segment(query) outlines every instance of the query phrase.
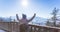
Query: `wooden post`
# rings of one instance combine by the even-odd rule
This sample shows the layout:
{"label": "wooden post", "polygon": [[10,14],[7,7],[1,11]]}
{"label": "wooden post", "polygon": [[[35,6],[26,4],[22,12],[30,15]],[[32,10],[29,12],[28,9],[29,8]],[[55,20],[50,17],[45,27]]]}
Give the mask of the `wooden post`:
{"label": "wooden post", "polygon": [[34,32],[36,32],[36,27],[34,27]]}

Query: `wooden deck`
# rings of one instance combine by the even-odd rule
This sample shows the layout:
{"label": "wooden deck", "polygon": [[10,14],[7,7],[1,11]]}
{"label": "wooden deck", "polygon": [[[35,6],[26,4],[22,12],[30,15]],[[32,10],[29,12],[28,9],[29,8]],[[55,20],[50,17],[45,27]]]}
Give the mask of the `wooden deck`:
{"label": "wooden deck", "polygon": [[[55,27],[49,26],[37,25],[28,24],[29,26],[28,25],[28,30],[26,31],[31,32],[60,32],[60,27]],[[19,27],[18,22],[0,22],[0,29],[4,30],[8,32],[19,32]]]}

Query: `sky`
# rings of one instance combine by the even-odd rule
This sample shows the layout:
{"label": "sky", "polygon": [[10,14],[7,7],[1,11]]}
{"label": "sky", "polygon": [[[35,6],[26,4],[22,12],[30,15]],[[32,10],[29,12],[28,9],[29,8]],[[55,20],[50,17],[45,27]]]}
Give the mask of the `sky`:
{"label": "sky", "polygon": [[[22,14],[26,14],[28,18],[29,17],[31,17],[35,14],[33,13],[36,13],[36,17],[37,17],[50,18],[51,16],[51,14],[55,6],[57,9],[60,9],[60,0],[0,0],[0,17],[6,17],[15,16],[17,13],[21,18]],[[59,15],[60,15],[60,14],[59,13]]]}

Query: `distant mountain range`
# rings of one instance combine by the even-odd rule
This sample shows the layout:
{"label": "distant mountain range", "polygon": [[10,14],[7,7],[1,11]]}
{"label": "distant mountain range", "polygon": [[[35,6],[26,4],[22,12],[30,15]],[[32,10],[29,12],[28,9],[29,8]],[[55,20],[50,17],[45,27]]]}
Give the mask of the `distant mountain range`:
{"label": "distant mountain range", "polygon": [[40,17],[36,17],[32,20],[33,21],[29,23],[33,24],[42,25],[45,25],[47,20],[48,19]]}
{"label": "distant mountain range", "polygon": [[5,17],[0,17],[0,21],[9,22],[13,19]]}
{"label": "distant mountain range", "polygon": [[[35,24],[39,24],[44,25],[46,23],[47,19],[45,18],[40,17],[36,17],[29,23]],[[6,18],[0,17],[0,20],[3,20],[5,22],[10,22],[13,18],[14,20],[14,17],[10,18]]]}

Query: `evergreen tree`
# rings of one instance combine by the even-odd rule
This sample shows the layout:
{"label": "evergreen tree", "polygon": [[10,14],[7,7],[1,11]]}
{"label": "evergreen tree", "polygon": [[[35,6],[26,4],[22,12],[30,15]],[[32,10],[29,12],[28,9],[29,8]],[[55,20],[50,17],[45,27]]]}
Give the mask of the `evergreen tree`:
{"label": "evergreen tree", "polygon": [[55,23],[53,23],[55,27],[56,25],[57,14],[59,10],[55,8],[54,9],[52,13],[53,17],[52,16],[52,21]]}

